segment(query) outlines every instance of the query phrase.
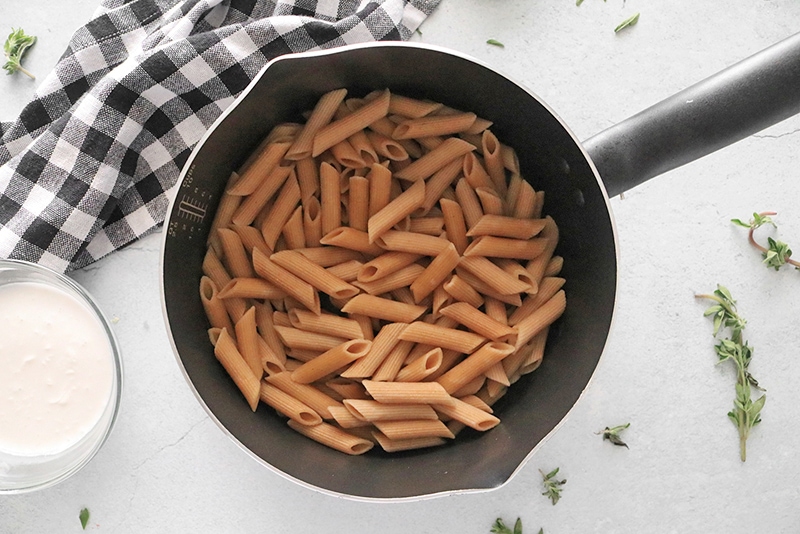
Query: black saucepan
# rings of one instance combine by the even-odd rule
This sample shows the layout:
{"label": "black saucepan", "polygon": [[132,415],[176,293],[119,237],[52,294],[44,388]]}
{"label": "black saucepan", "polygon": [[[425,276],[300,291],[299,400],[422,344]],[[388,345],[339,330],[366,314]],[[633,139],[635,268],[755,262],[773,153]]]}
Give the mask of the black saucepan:
{"label": "black saucepan", "polygon": [[[407,43],[378,43],[282,57],[270,63],[199,143],[185,167],[165,225],[162,270],[162,296],[167,329],[187,381],[211,417],[238,444],[260,462],[298,482],[330,493],[363,498],[409,498],[454,491],[494,488],[503,484],[568,413],[584,391],[600,359],[612,320],[617,282],[617,247],[608,198],[668,170],[720,148],[800,111],[800,37],[795,36],[617,125],[581,144],[546,104],[523,87],[480,62],[453,51]],[[277,122],[300,119],[299,113],[312,107],[322,93],[342,86],[357,95],[385,86],[400,94],[439,101],[492,120],[497,137],[517,149],[524,178],[546,193],[546,211],[559,223],[568,308],[551,332],[542,366],[513,386],[495,408],[503,423],[487,433],[464,433],[445,447],[390,455],[377,450],[352,458],[293,433],[273,411],[262,406],[254,415],[213,354],[198,291],[207,233],[225,181]]]}

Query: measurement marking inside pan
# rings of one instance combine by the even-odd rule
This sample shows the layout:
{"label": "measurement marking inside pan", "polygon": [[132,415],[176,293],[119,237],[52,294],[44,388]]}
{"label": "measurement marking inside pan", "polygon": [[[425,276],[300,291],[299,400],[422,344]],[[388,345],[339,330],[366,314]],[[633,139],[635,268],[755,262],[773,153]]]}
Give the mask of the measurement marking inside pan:
{"label": "measurement marking inside pan", "polygon": [[184,195],[178,206],[178,213],[179,217],[183,218],[195,223],[201,223],[205,217],[206,213],[207,213],[208,203],[199,201],[188,196]]}

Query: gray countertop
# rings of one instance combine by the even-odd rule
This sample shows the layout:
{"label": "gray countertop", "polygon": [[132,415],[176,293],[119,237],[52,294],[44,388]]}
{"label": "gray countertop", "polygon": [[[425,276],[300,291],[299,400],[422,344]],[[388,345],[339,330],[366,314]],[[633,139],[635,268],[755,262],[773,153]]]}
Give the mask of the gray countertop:
{"label": "gray countertop", "polygon": [[[72,275],[93,294],[112,321],[123,351],[125,380],[120,418],[107,444],[85,469],[60,485],[32,494],[0,497],[0,533],[78,533],[80,508],[91,509],[88,531],[124,533],[156,532],[379,533],[488,533],[496,516],[511,522],[521,516],[527,534],[544,527],[544,533],[791,533],[800,531],[800,401],[799,271],[769,271],[731,218],[748,218],[753,211],[777,211],[778,230],[762,229],[800,249],[800,117],[795,117],[612,199],[620,246],[619,291],[614,326],[603,358],[590,385],[563,423],[508,483],[494,490],[399,502],[366,502],[330,496],[298,485],[255,462],[220,430],[198,403],[183,378],[164,331],[159,292],[160,234],[152,235]],[[761,0],[645,2],[641,0],[586,0],[579,8],[574,1],[444,0],[413,39],[452,48],[494,65],[546,100],[581,140],[795,32],[800,25],[800,3],[793,0]],[[712,291],[718,282],[730,288],[748,322],[746,337],[755,350],[751,371],[769,392],[762,421],[749,437],[747,463],[740,462],[736,430],[725,415],[733,403],[733,367],[715,364],[711,326],[694,294]],[[40,37],[24,64],[42,78],[59,57],[73,31],[88,20],[95,8],[94,1],[2,0],[0,20]],[[30,97],[37,83],[23,76],[0,76],[0,119],[11,121]],[[568,481],[556,506],[542,495],[540,470],[556,468]],[[624,436],[631,449],[611,446],[594,433],[606,426],[631,422]],[[636,11],[642,13],[638,24],[616,35],[612,28]],[[486,44],[491,37],[505,44],[503,48]]]}

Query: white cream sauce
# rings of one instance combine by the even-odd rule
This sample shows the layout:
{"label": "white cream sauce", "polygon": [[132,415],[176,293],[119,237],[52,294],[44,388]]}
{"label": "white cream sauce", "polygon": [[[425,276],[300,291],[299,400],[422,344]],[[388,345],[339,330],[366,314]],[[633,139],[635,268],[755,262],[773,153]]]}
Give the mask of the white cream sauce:
{"label": "white cream sauce", "polygon": [[102,324],[87,305],[66,292],[40,283],[22,282],[0,286],[0,451],[23,456],[33,456],[57,453],[70,447],[88,433],[100,418],[109,401],[113,386],[114,374],[112,349]]}

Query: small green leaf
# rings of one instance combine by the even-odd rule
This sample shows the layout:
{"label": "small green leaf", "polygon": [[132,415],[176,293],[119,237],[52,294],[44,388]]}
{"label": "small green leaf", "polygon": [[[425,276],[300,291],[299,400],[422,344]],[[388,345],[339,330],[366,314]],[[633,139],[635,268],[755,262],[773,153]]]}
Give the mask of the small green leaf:
{"label": "small green leaf", "polygon": [[580,6],[583,2],[585,0],[576,0],[576,6]]}
{"label": "small green leaf", "polygon": [[488,44],[496,46],[503,48],[504,46],[504,44],[497,40],[493,39],[489,39],[485,42]]}
{"label": "small green leaf", "polygon": [[743,227],[748,228],[752,227],[750,223],[746,223],[739,219],[731,219],[731,223],[732,222],[737,225]]}
{"label": "small green leaf", "polygon": [[521,518],[517,518],[516,522],[514,527],[513,534],[522,534],[522,525]]}
{"label": "small green leaf", "polygon": [[79,514],[79,519],[83,530],[85,530],[88,522],[89,521],[90,513],[88,509],[89,508],[82,508]]}
{"label": "small green leaf", "polygon": [[638,21],[641,13],[637,13],[626,19],[618,25],[614,30],[615,34],[619,32],[625,28],[635,25]]}
{"label": "small green leaf", "polygon": [[28,48],[34,45],[36,41],[36,36],[26,35],[22,28],[17,29],[13,29],[4,44],[4,51],[7,61],[2,68],[6,70],[9,75],[19,71],[34,79],[34,75],[21,66],[22,59]]}

